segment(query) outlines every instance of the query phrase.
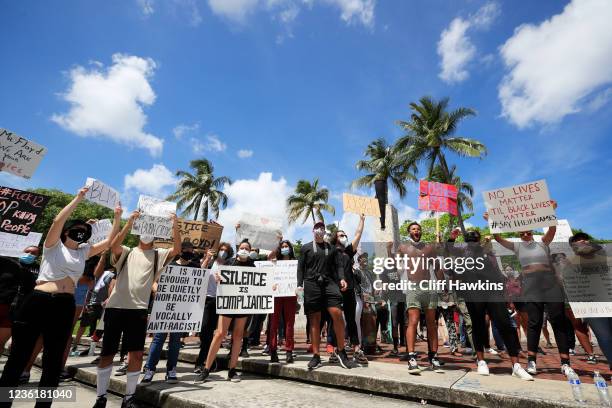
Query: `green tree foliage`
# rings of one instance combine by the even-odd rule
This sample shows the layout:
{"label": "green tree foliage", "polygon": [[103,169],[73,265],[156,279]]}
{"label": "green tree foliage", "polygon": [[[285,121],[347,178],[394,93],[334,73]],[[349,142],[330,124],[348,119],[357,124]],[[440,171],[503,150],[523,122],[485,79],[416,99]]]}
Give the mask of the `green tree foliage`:
{"label": "green tree foliage", "polygon": [[329,196],[329,190],[319,186],[319,180],[317,177],[312,183],[307,180],[299,180],[295,189],[295,193],[287,198],[288,216],[289,223],[294,223],[301,219],[303,225],[310,216],[314,224],[317,219],[324,222],[323,211],[325,211],[335,215],[335,209],[332,205],[328,204]]}

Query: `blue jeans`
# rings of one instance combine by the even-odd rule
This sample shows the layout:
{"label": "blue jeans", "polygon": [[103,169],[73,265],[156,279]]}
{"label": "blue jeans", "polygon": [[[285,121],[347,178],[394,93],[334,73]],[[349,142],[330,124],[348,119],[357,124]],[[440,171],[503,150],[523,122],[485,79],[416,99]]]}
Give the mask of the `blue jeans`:
{"label": "blue jeans", "polygon": [[[149,370],[155,371],[158,362],[159,362],[163,346],[167,337],[168,333],[156,333],[153,338],[145,367]],[[180,349],[180,341],[183,333],[170,333],[168,348],[167,362],[166,366],[168,372],[176,367]]]}
{"label": "blue jeans", "polygon": [[587,318],[583,319],[590,326],[594,333],[597,339],[600,348],[602,352],[605,356],[608,361],[611,369],[612,367],[612,318],[608,317],[603,317],[599,318]]}

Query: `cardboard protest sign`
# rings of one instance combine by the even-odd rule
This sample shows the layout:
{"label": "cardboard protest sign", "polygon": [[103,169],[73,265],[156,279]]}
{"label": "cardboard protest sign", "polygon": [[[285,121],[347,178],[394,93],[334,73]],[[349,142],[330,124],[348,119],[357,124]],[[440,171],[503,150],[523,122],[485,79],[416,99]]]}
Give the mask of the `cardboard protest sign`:
{"label": "cardboard protest sign", "polygon": [[[181,237],[181,241],[187,241],[192,243],[195,247],[203,250],[212,249],[216,251],[218,249],[223,229],[222,225],[200,221],[195,221],[182,219],[178,219],[178,226]],[[172,240],[158,240],[154,243],[158,247],[165,248],[169,248],[173,246]]]}
{"label": "cardboard protest sign", "polygon": [[200,332],[206,297],[207,288],[209,280],[207,274],[211,273],[210,270],[174,265],[168,265],[162,272],[159,279],[152,310],[148,324],[147,332],[151,333],[170,332]]}
{"label": "cardboard protest sign", "polygon": [[138,200],[137,209],[142,213],[156,216],[165,217],[170,217],[174,213],[176,213],[177,206],[176,203],[162,200],[157,198],[145,195],[140,195]]}
{"label": "cardboard protest sign", "polygon": [[172,237],[173,222],[172,219],[165,217],[146,214],[141,214],[134,222],[132,228],[131,233],[135,235],[144,236],[151,236],[157,238],[161,238],[168,239]]}
{"label": "cardboard protest sign", "polygon": [[30,179],[42,159],[46,153],[46,148],[21,136],[15,134],[5,129],[0,128],[0,171],[5,171],[24,178]]}
{"label": "cardboard protest sign", "polygon": [[545,179],[532,182],[483,192],[483,196],[489,216],[488,222],[491,233],[516,232],[557,225],[557,217],[550,201],[547,185]]}
{"label": "cardboard protest sign", "polygon": [[274,297],[287,297],[296,296],[297,280],[297,270],[298,260],[280,260],[275,262],[269,261],[256,261],[255,265],[262,270],[269,271],[269,276],[273,276],[273,289]]}
{"label": "cardboard protest sign", "polygon": [[0,256],[14,257],[18,257],[22,255],[24,249],[30,246],[39,246],[42,237],[42,233],[31,232],[27,235],[17,235],[1,232],[0,233]]}
{"label": "cardboard protest sign", "polygon": [[418,209],[428,211],[443,212],[448,213],[454,216],[458,216],[457,205],[457,196],[458,192],[456,186],[452,185],[435,182],[431,182],[424,180],[420,180],[419,196],[418,203]]}
{"label": "cardboard protest sign", "polygon": [[107,219],[103,219],[98,221],[94,224],[92,224],[92,234],[88,242],[91,245],[97,244],[107,238],[112,229],[112,224],[111,220]]}
{"label": "cardboard protest sign", "polygon": [[360,215],[363,214],[376,217],[381,217],[379,204],[377,199],[369,197],[355,195],[347,193],[343,193],[343,208],[344,212],[348,212],[358,214]]}
{"label": "cardboard protest sign", "polygon": [[50,198],[46,196],[30,192],[0,186],[0,232],[21,235],[28,235],[37,219],[43,212]]}
{"label": "cardboard protest sign", "polygon": [[274,307],[273,278],[269,271],[259,268],[221,265],[219,268],[220,281],[217,287],[216,306],[218,315],[251,314],[264,314],[273,313]]}
{"label": "cardboard protest sign", "polygon": [[89,201],[103,206],[114,210],[120,200],[120,196],[118,192],[112,188],[100,181],[92,178],[87,178],[85,186],[90,188],[85,195],[85,199]]}
{"label": "cardboard protest sign", "polygon": [[245,213],[240,218],[239,222],[240,226],[236,232],[237,243],[243,239],[247,238],[253,247],[263,249],[270,250],[275,249],[278,245],[280,236],[282,235],[282,220]]}

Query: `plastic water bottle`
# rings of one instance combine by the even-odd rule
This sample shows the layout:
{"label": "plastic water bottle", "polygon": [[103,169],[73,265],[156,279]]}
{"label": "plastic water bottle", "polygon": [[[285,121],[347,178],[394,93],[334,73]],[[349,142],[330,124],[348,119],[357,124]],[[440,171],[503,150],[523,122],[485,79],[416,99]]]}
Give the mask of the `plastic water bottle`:
{"label": "plastic water bottle", "polygon": [[298,304],[303,305],[304,303],[304,289],[300,287],[298,287],[297,290],[297,300]]}
{"label": "plastic water bottle", "polygon": [[569,374],[568,377],[568,381],[570,385],[572,388],[573,398],[574,396],[575,401],[581,402],[585,402],[585,400],[582,393],[580,380],[577,374],[572,370]]}
{"label": "plastic water bottle", "polygon": [[600,375],[599,371],[594,371],[594,375],[593,380],[598,392],[599,398],[602,406],[606,407],[610,407],[611,405],[610,397],[608,393],[607,383],[605,379]]}

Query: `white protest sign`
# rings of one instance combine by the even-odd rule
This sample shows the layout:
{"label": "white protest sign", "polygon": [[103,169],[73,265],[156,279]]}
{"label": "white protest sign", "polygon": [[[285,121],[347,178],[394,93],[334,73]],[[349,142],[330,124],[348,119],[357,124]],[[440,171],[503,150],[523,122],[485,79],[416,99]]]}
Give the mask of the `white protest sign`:
{"label": "white protest sign", "polygon": [[92,224],[92,234],[88,242],[91,245],[97,244],[107,238],[112,229],[112,224],[111,220],[107,219],[103,219],[98,221],[94,224]]}
{"label": "white protest sign", "polygon": [[39,246],[42,237],[42,233],[31,232],[27,235],[19,235],[0,232],[0,256],[17,257],[23,255],[24,249],[30,246]]}
{"label": "white protest sign", "polygon": [[271,275],[273,278],[273,289],[274,297],[287,297],[296,296],[297,280],[297,270],[298,260],[280,260],[275,262],[269,261],[256,261],[255,265],[263,270],[270,271]]}
{"label": "white protest sign", "polygon": [[0,171],[5,171],[27,179],[31,178],[34,172],[47,151],[45,147],[22,137],[0,127]]}
{"label": "white protest sign", "polygon": [[[556,229],[555,235],[552,242],[559,242],[568,243],[570,238],[573,234],[571,227],[568,220],[564,219],[559,219],[557,224]],[[543,228],[543,232],[546,234],[548,230],[548,227]]]}
{"label": "white protest sign", "polygon": [[134,222],[132,228],[131,233],[135,235],[144,236],[151,236],[155,238],[170,239],[172,236],[173,223],[172,219],[165,217],[146,214],[141,214]]}
{"label": "white protest sign", "polygon": [[165,217],[170,217],[171,214],[176,213],[177,207],[176,203],[162,200],[157,198],[145,195],[140,195],[138,200],[137,209],[142,213],[156,216]]}
{"label": "white protest sign", "polygon": [[274,309],[273,279],[270,273],[262,268],[250,267],[230,266],[220,265],[218,271],[220,277],[220,281],[217,286],[216,302],[217,314],[222,315],[249,314],[264,314],[273,313]]}
{"label": "white protest sign", "polygon": [[175,265],[169,265],[162,272],[159,279],[154,301],[148,324],[147,332],[151,333],[170,332],[200,332],[207,291],[209,270]]}
{"label": "white protest sign", "polygon": [[237,243],[244,239],[248,239],[252,247],[257,248],[271,250],[277,248],[279,242],[279,238],[282,234],[282,220],[273,218],[246,213],[240,217],[239,223],[240,227],[236,230],[237,239]]}
{"label": "white protest sign", "polygon": [[102,182],[96,179],[87,177],[85,186],[90,188],[85,195],[85,199],[89,201],[114,210],[120,200],[120,196],[118,192]]}
{"label": "white protest sign", "polygon": [[483,192],[484,201],[489,216],[488,223],[492,233],[511,232],[516,232],[557,225],[557,217],[550,201],[546,180],[539,180],[529,183]]}

